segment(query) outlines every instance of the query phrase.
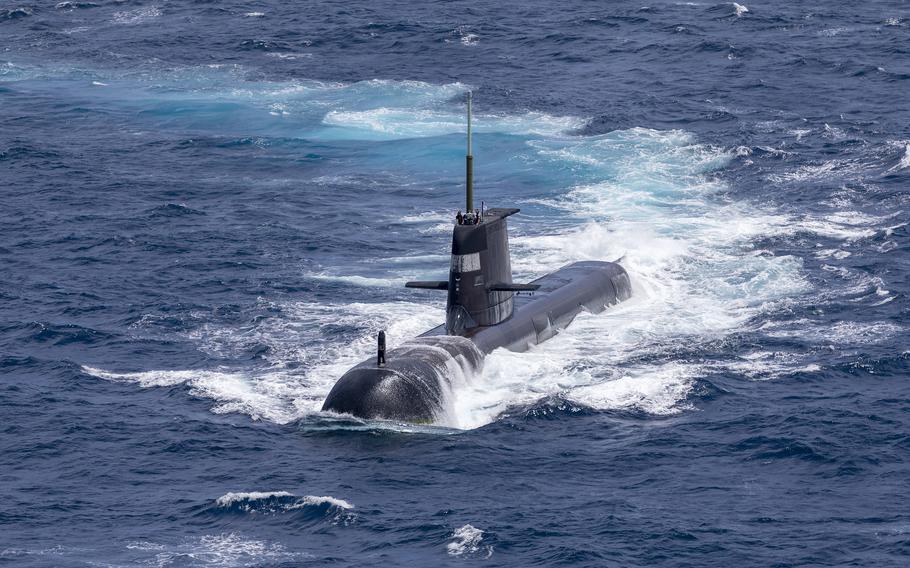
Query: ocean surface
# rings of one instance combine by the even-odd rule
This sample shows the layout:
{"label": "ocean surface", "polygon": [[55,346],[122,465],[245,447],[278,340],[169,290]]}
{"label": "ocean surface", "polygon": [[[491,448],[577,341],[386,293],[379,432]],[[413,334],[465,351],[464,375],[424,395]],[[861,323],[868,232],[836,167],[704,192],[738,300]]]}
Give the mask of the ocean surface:
{"label": "ocean surface", "polygon": [[[0,565],[31,567],[448,566],[910,566],[910,234],[910,5],[905,1],[629,2],[505,2],[104,0],[76,1],[0,0]],[[406,280],[445,278],[452,217],[462,203],[465,93],[474,91],[476,196],[490,206],[521,207],[510,226],[516,281],[537,277],[574,260],[622,258],[634,285],[634,298],[598,316],[584,315],[557,337],[525,354],[497,352],[455,392],[450,415],[431,426],[373,422],[318,412],[327,393],[344,370],[373,353],[376,332],[387,330],[390,347],[443,322],[443,296],[402,287]]]}

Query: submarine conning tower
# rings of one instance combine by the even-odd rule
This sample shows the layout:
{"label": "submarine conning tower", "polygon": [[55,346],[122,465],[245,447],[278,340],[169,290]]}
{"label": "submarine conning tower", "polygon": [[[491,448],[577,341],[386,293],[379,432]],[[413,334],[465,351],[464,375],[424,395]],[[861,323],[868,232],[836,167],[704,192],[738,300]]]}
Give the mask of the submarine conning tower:
{"label": "submarine conning tower", "polygon": [[520,210],[516,209],[491,209],[483,212],[476,220],[470,216],[455,225],[453,232],[446,313],[446,332],[451,335],[460,335],[475,327],[496,325],[509,318],[513,310],[513,287],[506,218]]}
{"label": "submarine conning tower", "polygon": [[465,213],[457,213],[453,230],[449,276],[448,282],[408,282],[407,287],[447,290],[447,299],[445,332],[449,335],[462,335],[476,328],[496,325],[508,319],[513,313],[513,293],[536,290],[539,286],[527,284],[513,284],[512,277],[507,225],[506,218],[520,211],[516,208],[507,208],[475,209],[473,199],[472,104],[472,96],[469,91],[467,98],[467,147],[466,158]]}

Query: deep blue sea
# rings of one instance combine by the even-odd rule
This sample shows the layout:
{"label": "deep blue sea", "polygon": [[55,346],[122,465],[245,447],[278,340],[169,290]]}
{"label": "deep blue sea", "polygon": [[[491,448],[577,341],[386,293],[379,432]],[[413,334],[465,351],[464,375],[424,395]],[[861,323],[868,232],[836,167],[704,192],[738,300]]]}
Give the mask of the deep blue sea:
{"label": "deep blue sea", "polygon": [[[907,1],[677,1],[553,2],[404,1],[0,0],[0,565],[17,567],[514,566],[906,567],[910,559],[910,6]],[[476,196],[488,206],[521,207],[510,226],[516,281],[538,277],[574,260],[622,258],[634,285],[634,298],[597,316],[584,315],[557,337],[525,354],[494,352],[481,373],[458,383],[449,414],[433,426],[374,422],[318,412],[329,389],[346,369],[372,354],[377,331],[386,329],[391,347],[444,321],[444,296],[402,287],[406,280],[446,278],[453,215],[463,201],[465,94],[474,91]]]}

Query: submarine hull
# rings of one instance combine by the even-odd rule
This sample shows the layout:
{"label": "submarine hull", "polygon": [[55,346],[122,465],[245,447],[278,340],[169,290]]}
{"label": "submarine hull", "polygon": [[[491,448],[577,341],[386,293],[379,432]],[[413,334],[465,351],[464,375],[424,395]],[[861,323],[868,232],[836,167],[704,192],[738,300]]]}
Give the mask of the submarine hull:
{"label": "submarine hull", "polygon": [[397,420],[412,422],[443,422],[451,407],[451,393],[454,380],[464,380],[481,370],[484,356],[499,347],[521,352],[552,337],[567,327],[581,311],[597,313],[632,296],[631,285],[626,271],[618,263],[593,261],[572,263],[531,283],[540,287],[531,295],[518,295],[513,298],[514,310],[509,318],[495,325],[475,327],[457,335],[447,334],[445,325],[434,328],[388,352],[385,365],[380,365],[375,358],[360,363],[342,376],[326,398],[322,410],[348,414],[363,418]]}
{"label": "submarine hull", "polygon": [[322,409],[369,419],[383,419],[422,423],[442,421],[450,407],[452,382],[468,377],[482,368],[483,356],[472,341],[460,336],[435,335],[417,337],[386,353],[386,363],[381,364],[374,358],[362,362],[345,373],[332,389]]}

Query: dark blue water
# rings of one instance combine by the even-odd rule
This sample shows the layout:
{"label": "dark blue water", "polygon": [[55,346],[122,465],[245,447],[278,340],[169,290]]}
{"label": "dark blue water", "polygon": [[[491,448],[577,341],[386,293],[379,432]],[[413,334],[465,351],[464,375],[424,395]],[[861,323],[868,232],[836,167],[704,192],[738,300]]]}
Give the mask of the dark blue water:
{"label": "dark blue water", "polygon": [[[910,261],[910,9],[906,2],[614,3],[338,2],[72,1],[0,0],[0,564],[15,566],[462,566],[906,566],[910,557],[910,342],[907,338]],[[600,316],[583,316],[565,333],[525,355],[493,353],[482,374],[461,380],[448,415],[435,426],[371,423],[316,412],[338,375],[371,352],[376,331],[386,328],[392,345],[441,322],[444,299],[430,292],[403,289],[404,280],[444,276],[451,217],[462,199],[464,92],[475,91],[477,196],[490,205],[522,207],[511,228],[516,278],[537,277],[572,260],[622,258],[636,287],[633,300]]]}

